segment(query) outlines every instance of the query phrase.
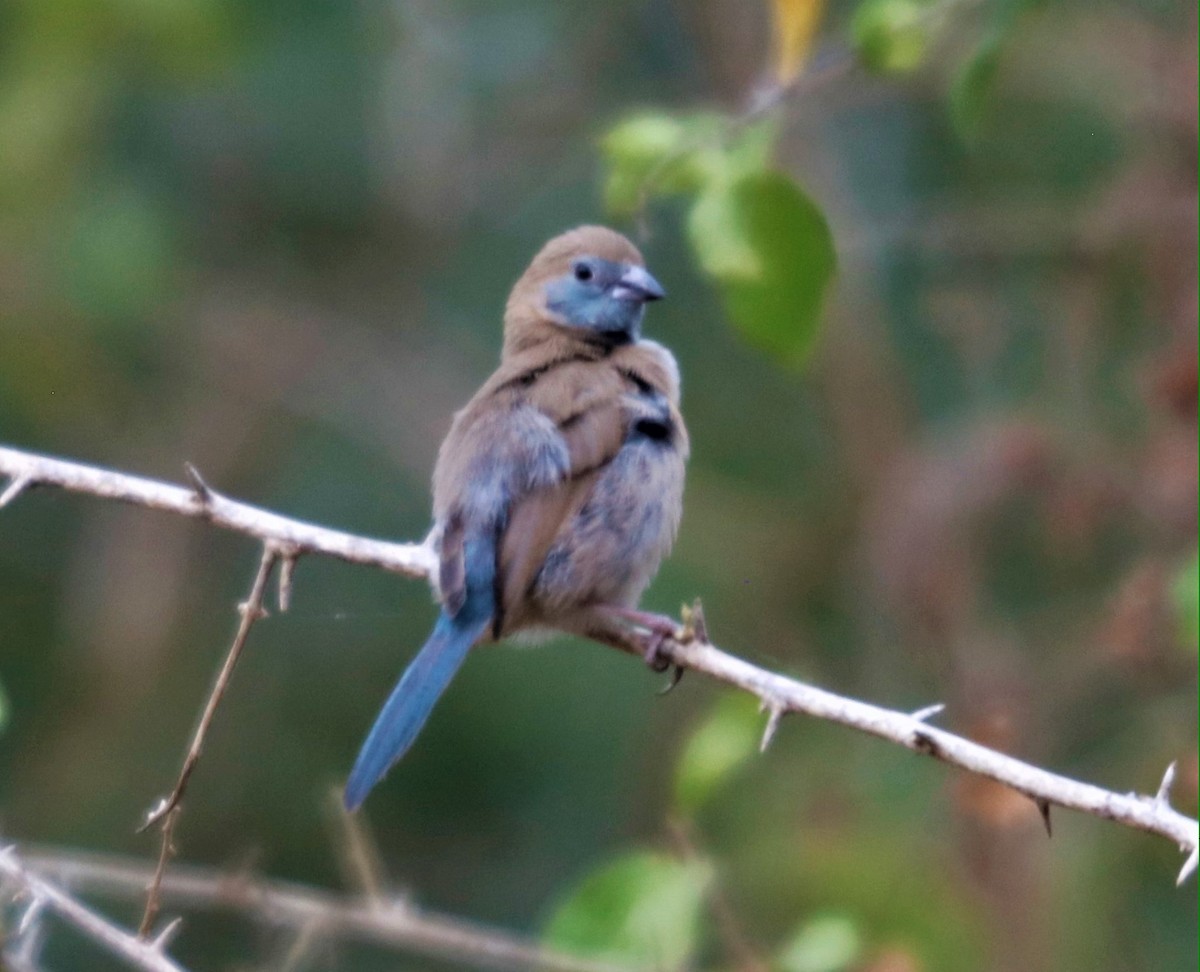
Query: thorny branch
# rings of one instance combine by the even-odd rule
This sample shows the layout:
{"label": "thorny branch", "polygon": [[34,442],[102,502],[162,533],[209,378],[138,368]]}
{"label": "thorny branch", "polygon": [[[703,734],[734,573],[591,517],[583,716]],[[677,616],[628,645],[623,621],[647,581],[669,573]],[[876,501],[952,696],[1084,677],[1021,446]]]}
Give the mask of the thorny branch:
{"label": "thorny branch", "polygon": [[[766,729],[768,738],[784,714],[799,713],[851,727],[1008,786],[1029,797],[1038,805],[1073,809],[1170,839],[1188,854],[1177,883],[1182,883],[1196,870],[1200,847],[1200,825],[1171,807],[1168,798],[1170,779],[1165,778],[1156,797],[1117,793],[1045,770],[926,723],[939,710],[934,705],[909,714],[838,695],[756,666],[718,648],[708,640],[702,613],[695,609],[673,636],[659,645],[660,656],[679,668],[700,672],[757,696],[768,713]],[[0,473],[27,488],[44,484],[200,517],[208,509],[207,518],[269,544],[288,543],[290,552],[326,554],[431,580],[435,573],[433,551],[422,545],[383,543],[300,522],[219,496],[207,487],[197,491],[21,451],[0,447]],[[644,640],[632,634],[624,649],[641,653]]]}
{"label": "thorny branch", "polygon": [[[407,901],[365,896],[347,896],[286,882],[268,880],[201,867],[177,864],[163,879],[160,892],[174,907],[232,911],[271,927],[293,929],[300,937],[318,932],[344,941],[379,946],[401,946],[419,955],[500,970],[538,969],[547,972],[623,972],[619,967],[555,952],[501,930],[417,908]],[[46,848],[31,848],[24,852],[26,870],[83,892],[133,899],[141,895],[152,870],[144,863],[120,857]]]}
{"label": "thorny branch", "polygon": [[[268,581],[281,552],[276,542],[266,542],[264,546],[260,563],[247,600],[238,606],[240,622],[232,643],[207,700],[172,792],[149,812],[141,831],[159,823],[161,831],[161,846],[157,869],[148,890],[145,909],[138,933],[143,938],[149,935],[159,910],[159,891],[166,867],[174,853],[173,838],[184,795],[192,773],[199,760],[205,740],[218,706],[226,691],[234,669],[241,656],[253,624],[266,615],[263,603]],[[281,603],[287,602],[281,588]]]}
{"label": "thorny branch", "polygon": [[[27,909],[19,924],[14,940],[19,945],[26,941],[37,942],[42,934],[39,925],[40,912],[47,910],[53,912],[81,933],[134,968],[147,972],[185,972],[165,952],[174,924],[154,941],[146,941],[114,924],[41,877],[17,855],[15,847],[0,848],[0,883],[15,886],[19,894],[28,900]],[[34,967],[37,955],[24,955],[17,949],[27,966]]]}

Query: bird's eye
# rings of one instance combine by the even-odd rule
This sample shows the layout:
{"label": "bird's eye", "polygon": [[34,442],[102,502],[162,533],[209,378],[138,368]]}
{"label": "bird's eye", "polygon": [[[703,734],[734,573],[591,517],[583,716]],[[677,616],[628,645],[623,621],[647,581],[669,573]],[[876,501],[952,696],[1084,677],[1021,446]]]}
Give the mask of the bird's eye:
{"label": "bird's eye", "polygon": [[592,269],[588,264],[580,262],[574,265],[573,269],[576,280],[583,282],[587,282],[593,279],[594,274]]}

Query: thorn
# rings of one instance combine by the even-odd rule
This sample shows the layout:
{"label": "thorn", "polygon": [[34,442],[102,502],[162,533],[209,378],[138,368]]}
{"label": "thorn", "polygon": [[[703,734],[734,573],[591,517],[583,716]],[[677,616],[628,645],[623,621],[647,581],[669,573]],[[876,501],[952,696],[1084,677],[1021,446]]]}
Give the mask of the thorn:
{"label": "thorn", "polygon": [[1177,765],[1174,760],[1167,768],[1165,772],[1154,800],[1156,807],[1161,808],[1170,808],[1170,792],[1175,781]]}
{"label": "thorn", "polygon": [[278,607],[281,612],[287,612],[290,608],[294,573],[298,558],[296,553],[284,553],[281,560],[278,584]]}
{"label": "thorn", "polygon": [[25,909],[19,921],[16,933],[18,938],[34,927],[44,908],[46,902],[43,897],[35,892],[29,904]]}
{"label": "thorn", "polygon": [[162,797],[146,814],[145,819],[141,826],[137,829],[136,833],[140,834],[145,832],[155,825],[162,821],[165,817],[174,807],[171,797]]}
{"label": "thorn", "polygon": [[760,710],[765,710],[769,712],[767,722],[760,743],[760,753],[765,752],[775,735],[782,717],[786,710],[783,706],[763,700]]}
{"label": "thorn", "polygon": [[1181,886],[1196,872],[1198,863],[1200,863],[1200,847],[1193,849],[1184,864],[1176,881],[1176,887]]}
{"label": "thorn", "polygon": [[173,919],[157,934],[149,944],[150,948],[155,951],[161,953],[165,952],[170,943],[178,933],[182,926],[184,919],[180,916]]}
{"label": "thorn", "polygon": [[1052,838],[1051,805],[1050,801],[1043,798],[1035,798],[1035,802],[1043,821],[1048,838]]}
{"label": "thorn", "polygon": [[0,508],[3,508],[13,501],[33,483],[33,478],[28,475],[14,476],[0,495]]}
{"label": "thorn", "polygon": [[944,711],[946,707],[944,703],[937,703],[922,708],[912,712],[910,717],[919,722],[924,722],[934,716],[939,714]]}
{"label": "thorn", "polygon": [[199,502],[204,506],[209,505],[212,499],[213,491],[203,478],[196,467],[189,462],[184,462],[184,468],[186,476]]}

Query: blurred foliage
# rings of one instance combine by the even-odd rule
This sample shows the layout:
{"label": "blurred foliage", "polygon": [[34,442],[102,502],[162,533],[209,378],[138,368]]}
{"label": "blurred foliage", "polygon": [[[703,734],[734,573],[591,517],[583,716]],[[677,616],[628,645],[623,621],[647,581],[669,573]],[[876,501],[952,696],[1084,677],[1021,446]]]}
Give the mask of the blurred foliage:
{"label": "blurred foliage", "polygon": [[778,966],[785,972],[840,972],[854,968],[862,957],[863,948],[858,930],[852,920],[841,914],[815,915],[806,921],[783,947],[778,958]]}
{"label": "blurred foliage", "polygon": [[931,40],[933,16],[938,7],[938,0],[867,0],[857,7],[852,24],[852,35],[858,55],[864,65],[873,70],[888,73],[904,73],[913,71],[923,63]]}
{"label": "blurred foliage", "polygon": [[772,119],[749,125],[707,112],[679,117],[643,113],[622,121],[601,142],[610,168],[605,189],[609,208],[616,215],[637,215],[652,194],[686,193],[693,196],[687,219],[688,238],[700,268],[721,288],[727,314],[746,339],[786,361],[802,362],[811,350],[820,320],[822,300],[834,272],[836,257],[827,223],[819,208],[786,176],[767,169],[779,127]]}
{"label": "blurred foliage", "polygon": [[774,17],[772,34],[775,51],[775,81],[780,84],[788,84],[796,78],[805,62],[820,24],[825,6],[824,0],[771,0]]}
{"label": "blurred foliage", "polygon": [[744,693],[729,692],[721,696],[709,715],[692,733],[684,745],[675,772],[675,799],[677,808],[684,814],[693,815],[714,793],[740,765],[757,752],[765,723],[757,699]]}
{"label": "blurred foliage", "polygon": [[[13,0],[0,16],[0,441],[175,480],[190,460],[217,489],[299,517],[376,535],[415,538],[428,528],[428,474],[450,417],[494,367],[506,290],[544,239],[572,224],[609,219],[635,236],[670,297],[647,316],[647,332],[678,354],[693,445],[683,532],[645,603],[661,611],[701,595],[715,641],[763,665],[902,709],[944,700],[947,727],[1081,779],[1146,792],[1177,759],[1176,805],[1197,812],[1196,6],[1179,0],[626,2],[211,0]],[[1028,800],[829,725],[786,719],[766,755],[756,752],[766,719],[753,702],[689,677],[666,698],[636,661],[561,638],[542,646],[476,652],[413,750],[367,804],[385,873],[427,905],[597,954],[678,967],[732,968],[747,950],[775,968],[883,972],[1144,972],[1197,966],[1196,885],[1171,887],[1179,857],[1164,841],[1064,813],[1049,843]],[[153,856],[157,842],[132,830],[172,777],[258,559],[247,540],[140,510],[35,489],[0,515],[0,645],[8,722],[0,742],[0,811],[7,838]],[[394,577],[306,558],[297,571],[294,607],[257,625],[196,774],[177,836],[182,859],[344,887],[322,806],[330,784],[343,779],[370,718],[434,617],[427,590]],[[188,914],[175,953],[193,970],[285,965],[288,944],[239,917]],[[395,955],[315,948],[309,968],[395,969]],[[52,933],[45,966],[67,972],[101,967],[85,943]]]}
{"label": "blurred foliage", "polygon": [[1173,582],[1172,589],[1182,642],[1194,651],[1200,648],[1200,554],[1193,554],[1189,563],[1179,570]]}
{"label": "blurred foliage", "polygon": [[694,954],[701,931],[706,888],[713,877],[708,866],[698,861],[684,862],[663,854],[640,852],[617,857],[589,876],[560,904],[550,921],[544,938],[548,947],[630,968],[685,968]]}

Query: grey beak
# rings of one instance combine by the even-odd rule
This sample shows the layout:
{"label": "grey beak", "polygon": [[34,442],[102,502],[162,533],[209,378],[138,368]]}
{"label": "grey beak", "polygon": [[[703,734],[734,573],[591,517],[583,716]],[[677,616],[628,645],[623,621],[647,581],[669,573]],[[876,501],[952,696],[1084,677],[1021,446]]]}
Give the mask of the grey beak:
{"label": "grey beak", "polygon": [[649,301],[661,299],[666,295],[665,290],[653,276],[641,266],[634,265],[626,268],[614,287],[612,293],[616,298]]}

